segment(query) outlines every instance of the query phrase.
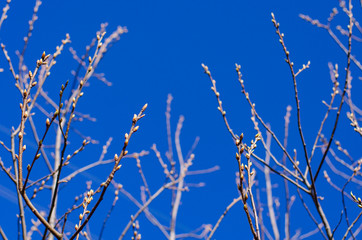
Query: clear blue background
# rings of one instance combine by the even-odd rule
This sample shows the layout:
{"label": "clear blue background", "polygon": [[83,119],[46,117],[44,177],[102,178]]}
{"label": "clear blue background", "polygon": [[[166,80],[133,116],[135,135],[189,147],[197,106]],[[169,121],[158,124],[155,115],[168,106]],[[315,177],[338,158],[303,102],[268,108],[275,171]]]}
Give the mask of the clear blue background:
{"label": "clear blue background", "polygon": [[[32,69],[43,51],[51,54],[68,32],[71,37],[71,45],[81,56],[102,22],[109,22],[108,33],[116,29],[117,25],[126,26],[129,30],[107,54],[97,70],[113,83],[113,87],[107,87],[96,79],[92,79],[77,109],[98,119],[95,123],[84,122],[74,124],[82,133],[99,141],[99,145],[91,145],[71,163],[70,167],[78,167],[97,160],[107,139],[111,136],[114,140],[108,152],[108,159],[120,151],[124,134],[129,128],[133,114],[138,112],[145,103],[149,104],[145,118],[140,121],[140,131],[131,138],[129,152],[138,152],[149,149],[154,142],[163,155],[167,150],[165,118],[166,99],[169,92],[173,95],[172,112],[172,126],[174,131],[180,114],[186,116],[180,140],[186,155],[196,136],[200,136],[200,142],[195,152],[196,158],[191,170],[204,169],[218,165],[221,169],[215,173],[187,178],[190,183],[206,182],[205,188],[197,188],[183,194],[177,225],[177,233],[183,233],[194,229],[204,223],[214,224],[225,208],[238,194],[235,182],[236,163],[235,158],[235,148],[219,114],[209,80],[201,67],[201,63],[208,65],[214,77],[232,128],[237,133],[244,132],[246,141],[252,140],[255,134],[250,118],[250,109],[242,94],[235,71],[235,63],[240,63],[246,86],[259,113],[282,140],[284,132],[284,116],[287,105],[293,105],[288,149],[291,154],[295,147],[301,156],[302,151],[297,129],[291,76],[269,14],[274,12],[279,23],[296,69],[311,60],[311,68],[300,75],[298,81],[302,112],[302,123],[309,152],[326,108],[320,101],[329,101],[332,85],[329,77],[328,62],[339,63],[341,82],[345,75],[346,57],[324,30],[318,29],[298,17],[301,12],[325,23],[332,8],[338,6],[338,1],[187,1],[43,1],[24,62]],[[0,41],[5,44],[14,63],[18,61],[14,50],[21,49],[31,15],[34,1],[14,1],[0,32]],[[4,57],[0,57],[0,67],[5,69],[0,81],[0,139],[10,146],[9,132],[12,126],[17,126],[20,115],[18,108],[20,96],[15,88]],[[2,207],[0,223],[11,240],[16,236],[16,214],[17,209],[13,186],[4,174],[0,174],[0,203]],[[239,204],[231,210],[215,235],[216,239],[251,239],[244,211]],[[78,65],[67,49],[59,57],[45,88],[56,100],[61,84],[72,78],[71,71]],[[104,239],[116,239],[136,208],[126,198],[122,196],[107,226]],[[327,184],[324,178],[319,178],[320,195],[328,195],[323,204],[333,227],[337,223],[341,208],[340,195]],[[116,179],[139,200],[139,187],[141,183],[134,160],[126,159]],[[76,184],[70,184],[62,190],[65,195],[74,196],[85,191],[85,180],[90,177],[95,187],[103,181],[111,166],[104,166],[76,178]],[[361,142],[349,125],[344,111],[336,136],[356,159],[361,156],[358,148]],[[163,173],[152,151],[149,156],[142,158],[143,168],[154,193],[163,182]],[[298,229],[305,233],[314,229],[313,223],[304,220],[307,216],[298,198],[291,212],[292,235]],[[150,209],[165,225],[170,221],[170,193],[165,193],[162,198],[152,204]],[[110,189],[104,202],[91,222],[91,232],[96,236],[114,195]],[[144,239],[161,239],[161,232],[141,217],[141,232]],[[273,181],[278,182],[280,187],[274,190],[282,205],[278,222],[283,237],[284,192],[280,178],[273,176]],[[353,66],[355,102],[361,104],[357,89],[361,88],[360,71]],[[341,11],[336,21],[346,29],[347,19]],[[1,157],[7,166],[12,165],[9,155],[1,149]],[[70,152],[79,146],[81,139],[75,136],[69,148]],[[357,19],[361,14],[359,3],[355,1],[355,15]],[[64,210],[72,205],[73,197],[64,200]],[[329,137],[332,121],[328,121],[325,133]],[[357,57],[361,49],[356,42],[353,48]],[[261,145],[257,151],[260,156],[265,156]],[[275,155],[281,159],[282,153],[275,148]],[[45,121],[45,117],[38,112],[39,121]],[[346,45],[346,38],[337,33]],[[28,136],[29,145],[33,136]],[[353,204],[351,209],[358,210]]]}

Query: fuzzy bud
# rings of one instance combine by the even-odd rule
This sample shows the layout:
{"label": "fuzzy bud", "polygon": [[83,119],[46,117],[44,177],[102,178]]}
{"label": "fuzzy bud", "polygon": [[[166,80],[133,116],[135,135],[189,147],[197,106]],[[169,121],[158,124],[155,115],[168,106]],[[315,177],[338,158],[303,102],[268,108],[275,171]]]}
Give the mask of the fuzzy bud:
{"label": "fuzzy bud", "polygon": [[142,111],[145,111],[148,106],[147,102],[142,108]]}

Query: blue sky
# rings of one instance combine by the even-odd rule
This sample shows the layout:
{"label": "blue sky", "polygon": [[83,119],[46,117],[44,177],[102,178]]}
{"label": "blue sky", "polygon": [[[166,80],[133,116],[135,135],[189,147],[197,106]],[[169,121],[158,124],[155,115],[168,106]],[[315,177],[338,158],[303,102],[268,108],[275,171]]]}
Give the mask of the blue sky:
{"label": "blue sky", "polygon": [[[74,124],[83,133],[99,141],[98,145],[91,145],[69,166],[75,168],[97,159],[109,137],[114,139],[108,152],[108,159],[120,150],[124,134],[129,128],[133,114],[138,112],[145,103],[149,104],[145,118],[141,120],[139,132],[132,137],[129,148],[130,153],[149,149],[155,142],[163,156],[167,149],[165,114],[167,96],[170,92],[174,97],[171,122],[174,131],[180,114],[186,116],[181,136],[181,143],[185,153],[190,149],[196,136],[201,138],[195,152],[196,158],[191,170],[203,169],[219,165],[220,171],[190,178],[189,183],[206,182],[206,187],[194,188],[184,194],[177,224],[177,233],[187,232],[205,223],[214,224],[225,208],[238,194],[235,182],[236,163],[235,158],[235,148],[218,111],[215,97],[210,89],[211,85],[200,64],[207,64],[214,77],[232,128],[237,133],[243,132],[247,142],[254,138],[255,133],[250,118],[250,110],[242,94],[235,71],[235,63],[240,64],[247,90],[265,122],[269,122],[277,135],[283,138],[285,109],[289,104],[293,106],[289,146],[290,153],[295,148],[301,153],[300,141],[297,130],[292,82],[287,64],[269,15],[273,11],[285,35],[285,41],[297,69],[311,60],[311,67],[300,75],[298,84],[302,110],[302,123],[307,143],[312,144],[325,110],[322,100],[329,101],[332,86],[329,75],[328,62],[339,63],[342,79],[347,58],[326,32],[311,25],[298,17],[301,12],[325,23],[332,8],[338,6],[338,1],[207,1],[201,0],[187,1],[97,1],[44,1],[40,8],[33,34],[24,60],[31,70],[43,51],[51,54],[68,32],[71,37],[71,46],[82,55],[101,23],[108,22],[108,33],[114,31],[118,25],[126,26],[128,30],[106,55],[98,69],[113,85],[108,87],[96,79],[92,79],[79,105],[79,111],[90,114],[97,122],[86,122]],[[0,31],[0,41],[5,44],[12,60],[16,62],[16,50],[21,49],[31,15],[34,1],[13,1],[8,16]],[[19,95],[8,72],[5,57],[0,57],[0,67],[6,70],[1,74],[0,89],[1,114],[0,123],[0,139],[9,145],[9,132],[19,119]],[[57,97],[61,84],[72,78],[71,71],[78,66],[67,49],[59,58],[45,89],[52,96]],[[0,223],[11,238],[16,236],[16,205],[11,194],[5,196],[5,191],[15,189],[0,171],[0,203],[7,208],[0,219]],[[228,215],[215,236],[216,239],[239,238],[250,233],[242,208],[239,204]],[[104,240],[118,237],[128,219],[137,209],[122,196],[108,226]],[[134,160],[126,159],[116,179],[138,198],[140,181]],[[350,128],[344,111],[337,135],[355,158],[361,157],[358,148],[361,143]],[[156,191],[162,184],[162,171],[153,152],[142,159],[144,170],[151,182],[151,191]],[[299,229],[304,233],[314,229],[313,223],[304,221],[305,213],[298,198],[292,212],[292,233]],[[165,225],[169,223],[170,197],[168,192],[151,206],[151,210]],[[147,239],[158,239],[163,235],[142,217],[140,222],[142,235]],[[94,184],[100,184],[110,167],[102,167],[76,179],[84,183],[86,178],[91,178]],[[341,205],[331,199],[340,196],[321,177],[320,184],[323,194],[334,196],[324,202],[327,208]],[[85,190],[85,185],[69,184],[63,191],[72,196]],[[112,189],[95,219],[103,219],[113,197]],[[359,70],[352,65],[355,89],[361,87]],[[336,21],[345,28],[348,20],[341,11]],[[0,155],[4,163],[11,164],[7,154],[1,148]],[[272,176],[281,188],[275,190],[283,198],[282,183],[278,177]],[[91,232],[97,236],[99,226],[95,220],[91,225]],[[355,15],[357,19],[361,14],[359,3],[355,1]],[[326,213],[333,219],[339,217],[340,211],[332,211]],[[354,42],[353,49],[357,57],[360,50],[359,42]],[[75,136],[73,150],[82,141]],[[361,103],[356,90],[354,95],[356,103]],[[37,112],[38,121],[45,121],[41,113]],[[326,135],[331,131],[331,120],[327,125]],[[256,151],[264,157],[262,146]],[[63,200],[72,206],[72,200]],[[346,45],[347,39],[339,35]],[[283,221],[280,215],[281,230]]]}

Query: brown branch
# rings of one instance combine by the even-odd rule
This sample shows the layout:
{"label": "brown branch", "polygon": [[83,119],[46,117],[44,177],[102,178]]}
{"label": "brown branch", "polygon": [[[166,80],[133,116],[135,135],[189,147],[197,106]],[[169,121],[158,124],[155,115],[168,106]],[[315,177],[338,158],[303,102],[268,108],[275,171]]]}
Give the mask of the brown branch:
{"label": "brown branch", "polygon": [[[299,168],[297,163],[293,161],[292,157],[289,154],[279,140],[271,129],[262,119],[257,112],[255,108],[255,104],[251,101],[249,94],[246,90],[244,83],[244,81],[242,78],[242,74],[240,70],[241,66],[236,64],[236,70],[238,75],[238,79],[242,89],[242,93],[243,93],[250,106],[252,111],[252,115],[256,115],[255,116],[260,122],[263,126],[273,137],[273,138],[276,142],[285,155],[287,156],[289,160],[292,164],[295,169],[297,169],[300,175],[303,179],[299,179],[307,185],[309,185],[308,181],[307,180],[303,175]],[[298,176],[294,174],[282,164],[277,161],[275,157],[273,159],[277,165],[281,167],[296,178],[298,178]],[[256,121],[253,120],[253,117],[252,120],[255,126],[257,125]],[[267,148],[266,150],[270,152]]]}
{"label": "brown branch", "polygon": [[[81,96],[83,96],[82,90],[84,86],[92,75],[96,66],[100,59],[102,45],[102,41],[104,37],[105,33],[97,36],[98,43],[95,51],[93,57],[89,57],[89,62],[87,70],[83,78],[79,83],[77,90],[73,91],[72,95],[66,105],[64,109],[61,109],[62,103],[59,103],[59,116],[58,114],[59,126],[56,136],[56,140],[55,159],[54,168],[59,170],[53,178],[52,190],[52,194],[49,213],[48,216],[48,221],[54,224],[55,220],[55,214],[53,214],[53,209],[56,213],[57,204],[57,200],[60,176],[63,165],[64,157],[68,142],[68,136],[71,124],[75,116],[74,112],[77,104]],[[64,143],[61,151],[60,152],[61,144],[61,137]],[[65,87],[64,89],[63,85],[60,94],[62,97]],[[69,117],[67,121],[66,117],[67,113],[69,113]],[[46,228],[43,237],[46,236]]]}
{"label": "brown branch", "polygon": [[351,231],[351,230],[354,225],[359,219],[362,215],[362,210],[359,214],[351,224],[346,231],[342,239],[342,240],[346,239],[347,235],[348,237],[348,232]]}
{"label": "brown branch", "polygon": [[315,182],[317,178],[328,152],[334,137],[335,131],[336,131],[339,120],[339,118],[344,101],[344,98],[347,90],[348,84],[348,80],[350,73],[351,54],[352,40],[351,36],[352,36],[353,21],[352,20],[352,7],[351,0],[350,0],[349,5],[349,12],[350,10],[349,17],[349,31],[348,44],[347,61],[346,74],[344,86],[343,91],[335,120],[333,129],[327,146],[314,177]]}
{"label": "brown branch", "polygon": [[[272,154],[270,150],[267,146],[260,130],[258,126],[258,122],[255,119],[255,113],[252,109],[252,115],[251,119],[254,124],[254,129],[257,130],[259,135],[260,135],[261,139],[260,139],[262,143],[264,148],[269,155],[277,165],[283,169],[283,171],[292,176],[296,179],[302,181],[303,183],[305,178],[301,178],[300,176],[302,176],[302,173],[299,168],[299,164],[298,162],[293,161],[293,166],[298,172],[299,173],[295,173],[288,169],[286,165],[279,162],[276,157]],[[271,129],[269,124],[265,124],[268,129]],[[265,160],[262,162],[266,165],[270,165],[268,162],[267,164]],[[268,130],[267,133],[267,134],[271,134]]]}
{"label": "brown branch", "polygon": [[319,231],[322,235],[324,238],[325,239],[327,240],[327,237],[326,237],[324,232],[323,232],[321,227],[319,225],[315,218],[309,209],[302,196],[298,188],[297,191],[300,199],[302,202],[302,203],[308,214],[317,227]]}
{"label": "brown branch", "polygon": [[319,129],[314,143],[313,146],[309,160],[310,163],[312,159],[314,154],[315,148],[316,150],[317,143],[321,134],[324,124],[327,119],[332,108],[333,103],[336,95],[337,95],[339,91],[338,90],[339,83],[337,80],[339,76],[338,71],[338,66],[336,63],[335,68],[333,71],[334,73],[334,82],[333,80],[334,85],[332,90],[333,90],[331,97],[330,103],[328,104],[328,108],[322,121]]}
{"label": "brown branch", "polygon": [[49,223],[42,215],[32,203],[28,197],[25,192],[23,193],[22,194],[23,198],[25,201],[27,205],[36,217],[40,220],[47,230],[48,230],[58,239],[62,239],[62,234],[57,231],[54,227],[49,224]]}
{"label": "brown branch", "polygon": [[[360,161],[358,165],[355,169],[353,173],[349,179],[346,182],[343,187],[341,192],[342,196],[342,203],[344,210],[345,218],[348,228],[350,225],[348,217],[347,210],[345,202],[345,197],[344,192],[345,194],[345,189],[347,186],[356,175],[356,171],[357,172],[359,171],[361,167],[362,161]],[[353,239],[355,239],[353,233],[350,228],[350,233]],[[351,196],[354,200],[355,198],[353,194],[352,193]]]}
{"label": "brown branch", "polygon": [[[273,13],[272,14],[272,21],[276,30],[277,35],[279,36],[279,40],[283,48],[283,50],[286,56],[286,61],[288,64],[292,76],[294,88],[295,98],[296,103],[297,107],[297,115],[298,127],[299,133],[303,147],[305,160],[306,160],[307,166],[311,181],[311,187],[310,185],[311,193],[312,198],[318,213],[325,227],[327,234],[330,239],[333,238],[333,234],[331,231],[328,221],[318,200],[318,198],[315,185],[316,177],[313,177],[312,169],[310,164],[305,140],[303,134],[301,123],[300,110],[300,101],[298,96],[297,83],[296,78],[293,67],[293,63],[290,59],[290,54],[285,45],[284,40],[284,34],[281,33],[279,29],[279,25],[276,21]],[[317,176],[323,161],[322,161],[319,167],[315,176]]]}
{"label": "brown branch", "polygon": [[98,207],[101,202],[102,201],[108,187],[114,177],[116,172],[120,169],[121,165],[120,164],[121,159],[126,155],[127,155],[128,151],[126,149],[128,145],[130,139],[133,133],[137,131],[139,127],[137,126],[136,125],[139,119],[140,120],[143,116],[144,118],[144,114],[143,114],[147,107],[147,104],[143,106],[143,107],[138,115],[135,114],[132,121],[132,125],[130,130],[129,133],[125,133],[125,141],[121,152],[119,156],[116,154],[114,160],[115,158],[115,163],[113,168],[106,181],[102,183],[100,187],[102,190],[100,195],[97,201],[90,212],[89,213],[87,217],[84,221],[79,227],[76,231],[69,239],[69,240],[73,240],[82,230],[89,221]]}
{"label": "brown branch", "polygon": [[18,156],[15,152],[15,143],[16,131],[12,130],[11,137],[11,151],[15,176],[16,184],[16,190],[18,203],[19,213],[20,222],[22,229],[22,233],[23,239],[26,239],[26,222],[25,218],[24,205],[21,194],[19,189],[18,178],[19,178],[18,171],[18,164],[17,160]]}
{"label": "brown branch", "polygon": [[220,93],[217,91],[216,86],[216,81],[212,78],[211,73],[206,65],[202,64],[202,66],[205,72],[209,77],[211,81],[212,85],[211,89],[214,93],[217,99],[218,105],[218,109],[222,115],[224,122],[226,126],[234,141],[235,142],[238,138],[231,129],[226,117],[226,110],[225,112],[222,106],[222,102],[220,98]]}
{"label": "brown branch", "polygon": [[[301,123],[300,108],[300,101],[298,95],[298,93],[296,75],[294,71],[294,64],[290,59],[290,52],[288,51],[284,41],[284,34],[280,32],[279,26],[280,27],[279,23],[276,21],[273,13],[271,13],[272,19],[272,21],[276,30],[276,34],[278,35],[279,39],[279,41],[281,44],[286,57],[286,61],[289,67],[291,74],[293,82],[294,88],[295,98],[297,109],[297,117],[298,127],[299,133],[303,147],[305,158],[306,159],[311,179],[313,176],[311,171],[311,167],[308,160],[309,160],[307,151],[306,144],[303,134]],[[312,187],[314,184],[313,179],[311,181],[312,183]]]}
{"label": "brown branch", "polygon": [[[30,123],[34,138],[34,139],[38,145],[40,140],[36,129],[36,126],[33,120],[32,116],[30,116],[29,119],[29,123]],[[42,146],[40,150],[46,164],[48,168],[49,172],[52,172],[53,170],[49,160],[44,149],[44,146]]]}
{"label": "brown branch", "polygon": [[298,188],[309,194],[310,194],[310,190],[305,188],[304,186],[300,185],[297,181],[292,179],[282,172],[276,170],[272,167],[271,166],[266,164],[265,161],[254,153],[253,152],[251,156],[253,157],[270,169],[271,171],[287,180],[291,183],[295,185]]}
{"label": "brown branch", "polygon": [[27,183],[29,179],[30,173],[37,159],[39,159],[41,155],[39,152],[42,149],[43,143],[47,134],[49,129],[57,115],[54,114],[51,120],[49,122],[49,119],[46,120],[46,128],[43,135],[41,140],[37,141],[38,145],[38,147],[34,157],[32,161],[31,165],[28,165],[27,170],[28,170],[23,187],[21,190],[23,192],[25,191]]}
{"label": "brown branch", "polygon": [[[327,30],[328,33],[336,43],[343,51],[347,56],[348,54],[348,50],[342,43],[334,33],[330,27],[330,21],[326,24],[321,24],[319,20],[313,19],[309,16],[308,15],[300,14],[299,17],[304,20],[311,23],[311,24],[323,29]],[[352,55],[350,55],[351,60],[352,60],[359,69],[362,70],[362,64]]]}

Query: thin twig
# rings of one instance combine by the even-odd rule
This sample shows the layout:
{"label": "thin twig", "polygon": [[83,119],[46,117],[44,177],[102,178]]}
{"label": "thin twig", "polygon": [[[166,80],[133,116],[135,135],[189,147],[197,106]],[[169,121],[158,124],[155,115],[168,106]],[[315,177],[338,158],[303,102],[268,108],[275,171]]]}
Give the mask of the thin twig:
{"label": "thin twig", "polygon": [[338,71],[338,66],[336,63],[335,68],[333,71],[334,75],[334,82],[333,80],[334,85],[332,90],[333,90],[331,97],[330,103],[328,104],[328,108],[322,121],[319,129],[314,143],[313,146],[309,160],[310,163],[312,159],[314,154],[315,148],[316,150],[317,143],[321,134],[324,124],[327,119],[332,108],[333,103],[336,95],[337,95],[339,91],[338,90],[339,83],[337,80],[339,76]]}
{"label": "thin twig", "polygon": [[317,227],[319,231],[322,235],[324,238],[325,239],[327,240],[327,236],[326,238],[324,231],[323,233],[322,229],[318,223],[315,218],[312,214],[305,202],[304,199],[301,194],[298,188],[297,189],[297,190],[299,197],[302,202],[302,203],[308,214]]}
{"label": "thin twig", "polygon": [[223,213],[219,218],[217,222],[214,226],[212,230],[207,239],[208,240],[210,240],[214,234],[217,229],[218,229],[220,224],[230,209],[237,203],[242,200],[241,195],[240,197],[233,199],[233,201],[228,205]]}
{"label": "thin twig", "polygon": [[238,138],[231,129],[226,117],[226,110],[225,112],[222,106],[222,102],[220,98],[220,94],[217,90],[216,85],[216,81],[212,78],[211,73],[206,65],[202,64],[202,66],[205,72],[209,77],[211,81],[212,85],[211,89],[214,93],[217,99],[218,105],[218,109],[222,115],[226,126],[234,141],[235,142]]}
{"label": "thin twig", "polygon": [[166,155],[170,163],[171,167],[171,172],[174,173],[175,171],[175,164],[173,156],[173,147],[172,140],[171,125],[171,121],[170,123],[171,117],[171,105],[173,98],[171,94],[168,94],[167,101],[167,105],[165,114],[166,116],[166,123],[167,135],[168,151]]}
{"label": "thin twig", "polygon": [[[144,211],[145,214],[148,220],[153,224],[159,228],[166,238],[167,239],[169,239],[169,235],[167,231],[165,226],[160,223],[154,215],[146,208]],[[137,201],[133,196],[122,187],[120,190],[122,194],[123,194],[140,209],[141,207],[142,209],[143,205],[144,204],[148,201],[144,201],[143,200],[143,204]]]}
{"label": "thin twig", "polygon": [[356,222],[357,222],[362,215],[362,210],[359,214],[351,224],[346,231],[342,239],[342,240],[346,239],[347,235],[348,237],[348,231],[349,233]]}
{"label": "thin twig", "polygon": [[0,235],[2,236],[3,240],[8,240],[8,239],[5,234],[1,226],[0,227]]}
{"label": "thin twig", "polygon": [[138,130],[138,126],[136,126],[137,122],[143,117],[144,117],[144,114],[143,114],[147,107],[147,104],[143,106],[143,107],[138,115],[135,114],[132,121],[132,125],[130,130],[129,133],[125,133],[125,141],[121,152],[119,156],[116,153],[115,157],[115,161],[114,166],[106,181],[101,184],[100,188],[102,188],[101,194],[100,195],[97,201],[90,212],[87,217],[77,230],[69,239],[69,240],[73,240],[82,230],[89,221],[101,202],[109,185],[113,179],[115,174],[120,168],[121,167],[120,162],[125,155],[127,155],[128,151],[126,149],[128,145],[129,141],[129,140],[133,134],[134,133]]}
{"label": "thin twig", "polygon": [[[298,95],[298,93],[296,75],[294,71],[294,63],[290,61],[292,60],[290,58],[290,54],[284,42],[284,34],[280,32],[279,25],[279,24],[275,19],[273,12],[271,15],[272,17],[272,21],[276,30],[277,35],[279,36],[279,40],[281,44],[286,57],[286,61],[289,67],[291,74],[293,82],[294,88],[295,98],[297,109],[297,117],[298,127],[299,133],[303,147],[305,158],[307,162],[308,167],[310,170],[311,174],[311,170],[308,161],[308,155],[307,151],[306,144],[303,133],[301,124],[300,107],[300,101]],[[314,185],[313,181],[312,180],[312,185]]]}
{"label": "thin twig", "polygon": [[317,170],[314,176],[314,180],[315,182],[317,178],[328,152],[334,137],[335,131],[336,131],[339,120],[339,118],[344,101],[348,85],[348,80],[350,73],[351,54],[352,40],[351,36],[352,36],[353,21],[352,20],[352,5],[351,0],[349,2],[349,12],[350,10],[349,17],[349,31],[348,44],[347,61],[346,74],[345,81],[340,103],[338,109],[335,120],[333,129],[325,151],[319,165]]}
{"label": "thin twig", "polygon": [[118,240],[122,240],[129,229],[133,223],[137,218],[144,210],[148,208],[149,204],[156,198],[166,189],[176,184],[179,180],[178,178],[178,180],[171,182],[168,183],[164,185],[155,192],[140,209],[136,212],[128,223],[127,225],[122,232],[122,233],[118,239]]}
{"label": "thin twig", "polygon": [[10,4],[11,0],[7,0],[5,7],[4,6],[3,10],[0,20],[0,30],[1,28],[1,27],[5,19],[7,19],[8,15],[7,17],[7,13],[10,8]]}
{"label": "thin twig", "polygon": [[[255,104],[251,101],[249,94],[246,90],[244,83],[244,79],[243,81],[242,76],[241,70],[240,72],[241,66],[237,64],[236,65],[236,71],[238,75],[238,79],[242,89],[242,93],[243,93],[250,106],[252,111],[252,115],[254,115],[260,122],[263,126],[273,137],[273,138],[286,156],[287,156],[289,160],[292,164],[294,168],[298,170],[299,174],[303,179],[299,179],[308,186],[309,184],[307,180],[303,175],[299,168],[297,163],[293,161],[293,159],[292,158],[271,129],[262,119],[257,112],[255,108]],[[291,175],[293,175],[296,179],[299,176],[293,173],[282,164],[277,161],[275,157],[273,159],[277,165],[281,167]],[[254,121],[253,120],[253,117],[252,120],[253,121],[255,127],[256,125],[256,121]],[[269,150],[267,148],[266,150],[270,152],[268,153],[272,156],[272,155]]]}

